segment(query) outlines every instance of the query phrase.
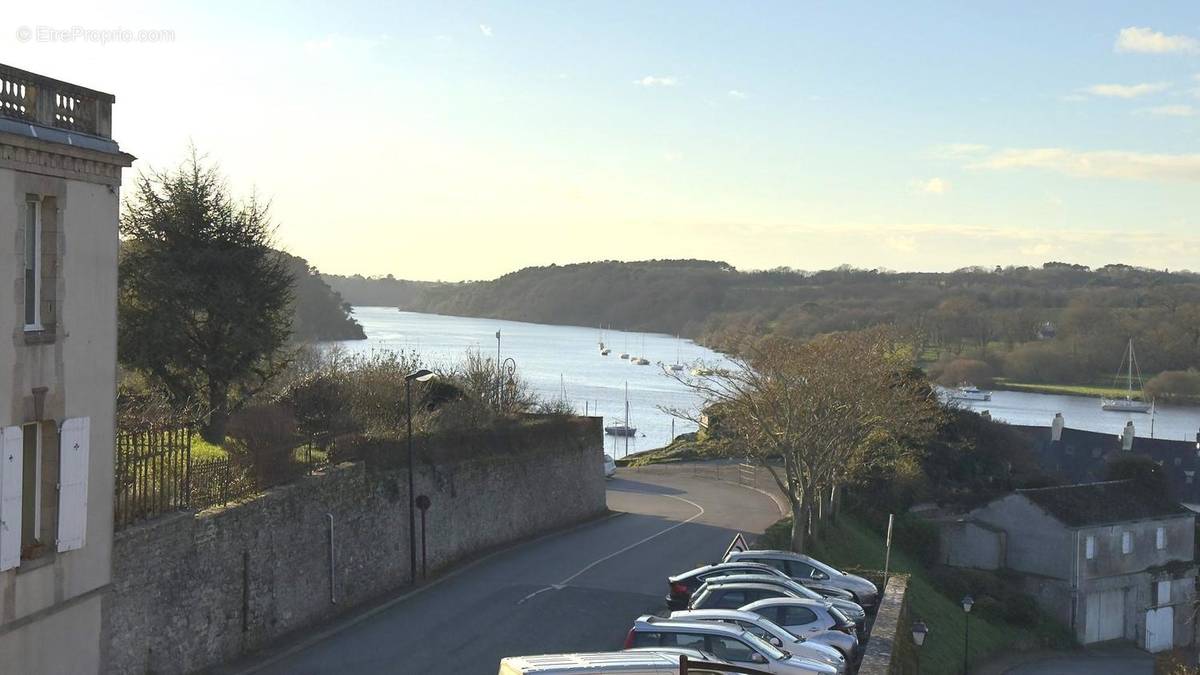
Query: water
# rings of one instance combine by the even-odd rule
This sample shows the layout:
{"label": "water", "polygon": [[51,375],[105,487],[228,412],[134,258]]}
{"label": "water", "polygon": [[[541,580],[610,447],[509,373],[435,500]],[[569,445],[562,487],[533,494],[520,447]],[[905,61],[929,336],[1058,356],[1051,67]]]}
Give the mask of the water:
{"label": "water", "polygon": [[[403,312],[392,307],[354,307],[354,316],[364,328],[368,340],[339,342],[350,353],[368,353],[374,350],[417,351],[428,365],[461,361],[468,349],[477,349],[486,357],[495,358],[497,343],[494,333],[501,331],[501,359],[514,358],[519,374],[542,399],[558,398],[563,392],[579,413],[603,416],[605,425],[614,424],[624,418],[625,386],[628,382],[631,425],[637,428],[637,436],[628,440],[628,453],[666,446],[671,441],[672,421],[676,435],[696,430],[696,423],[668,415],[661,408],[697,411],[700,398],[681,383],[669,377],[658,363],[671,364],[677,361],[691,367],[692,362],[721,363],[722,356],[697,344],[665,335],[604,330],[604,340],[613,350],[607,358],[599,354],[600,331],[596,328],[548,325],[509,321]],[[607,452],[621,458],[626,454],[626,438],[606,437]],[[622,351],[649,359],[652,365],[637,366],[619,358]]]}
{"label": "water", "polygon": [[[368,353],[374,350],[417,350],[429,365],[460,361],[470,348],[494,358],[496,351],[495,331],[501,331],[501,358],[514,358],[521,376],[542,399],[558,398],[563,390],[578,412],[604,416],[604,425],[614,424],[624,417],[624,386],[628,382],[631,423],[638,429],[638,437],[628,439],[629,453],[665,446],[671,441],[672,417],[659,408],[695,410],[701,402],[696,394],[664,373],[658,362],[691,364],[698,360],[711,364],[723,362],[719,354],[686,340],[660,334],[604,331],[605,343],[613,349],[608,357],[599,356],[597,344],[601,333],[595,328],[564,326],[404,312],[385,307],[355,307],[354,315],[369,336],[367,340],[338,343],[352,353]],[[989,411],[994,419],[1020,425],[1049,426],[1056,412],[1063,412],[1067,427],[1117,435],[1129,420],[1134,421],[1137,436],[1150,437],[1163,438],[1194,441],[1200,426],[1200,407],[1158,406],[1154,415],[1102,411],[1098,398],[995,390],[990,401],[958,402],[974,411]],[[608,437],[605,442],[609,453],[621,458],[626,452],[626,439]],[[624,351],[650,359],[650,366],[635,366],[617,356]],[[674,419],[675,434],[694,431],[697,425],[685,419]]]}
{"label": "water", "polygon": [[989,411],[993,419],[1013,424],[1049,427],[1055,414],[1062,412],[1066,427],[1070,428],[1119,435],[1128,421],[1133,421],[1136,436],[1193,441],[1200,430],[1200,408],[1179,406],[1156,405],[1154,414],[1105,411],[1101,409],[1100,398],[1007,391],[993,391],[991,401],[955,401],[959,405],[978,412]]}

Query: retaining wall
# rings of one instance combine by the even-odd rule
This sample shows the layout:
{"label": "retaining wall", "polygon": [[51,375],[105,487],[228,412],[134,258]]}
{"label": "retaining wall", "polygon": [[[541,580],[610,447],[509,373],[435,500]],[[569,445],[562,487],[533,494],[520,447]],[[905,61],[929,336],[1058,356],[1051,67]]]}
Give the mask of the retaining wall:
{"label": "retaining wall", "polygon": [[[279,636],[315,624],[358,604],[382,598],[409,583],[407,472],[391,470],[372,473],[360,462],[338,465],[235,506],[162,518],[118,533],[114,543],[112,592],[106,597],[107,673],[182,673],[216,665],[261,647]],[[431,498],[427,519],[427,561],[430,574],[486,550],[594,517],[606,509],[602,461],[602,436],[599,419],[589,419],[570,434],[556,436],[558,446],[436,464],[418,459],[414,490]],[[420,524],[418,512],[418,570]]]}

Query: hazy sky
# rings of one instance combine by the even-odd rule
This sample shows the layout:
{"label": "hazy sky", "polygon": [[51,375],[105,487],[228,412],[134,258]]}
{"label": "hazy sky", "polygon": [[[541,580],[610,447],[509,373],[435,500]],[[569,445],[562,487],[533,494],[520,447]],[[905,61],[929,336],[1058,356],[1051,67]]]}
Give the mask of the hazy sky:
{"label": "hazy sky", "polygon": [[[858,3],[601,2],[344,2],[8,3],[0,17],[0,61],[115,94],[114,137],[139,159],[133,170],[176,166],[191,141],[220,164],[235,191],[270,196],[282,245],[327,271],[427,279],[489,278],[524,266],[602,259],[721,258],[741,268],[855,266],[941,270],[969,265],[1038,264],[1046,260],[1200,269],[1200,2]],[[173,30],[169,39],[138,39],[141,30]],[[126,35],[76,31],[126,30]]]}

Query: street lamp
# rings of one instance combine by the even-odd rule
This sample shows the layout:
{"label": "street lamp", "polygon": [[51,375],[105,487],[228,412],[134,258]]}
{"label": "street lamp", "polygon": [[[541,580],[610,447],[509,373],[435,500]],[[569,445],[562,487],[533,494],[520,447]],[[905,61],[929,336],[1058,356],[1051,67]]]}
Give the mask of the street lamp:
{"label": "street lamp", "polygon": [[916,648],[916,674],[920,675],[920,651],[929,631],[927,625],[922,621],[918,620],[912,624],[911,631],[914,644]]}
{"label": "street lamp", "polygon": [[963,659],[964,667],[963,669],[964,675],[968,672],[969,662],[969,615],[974,602],[973,598],[969,595],[965,595],[961,602],[962,607],[965,615],[964,620],[964,655]]}
{"label": "street lamp", "polygon": [[416,557],[414,476],[412,433],[412,402],[411,385],[412,381],[427,382],[436,375],[431,371],[423,368],[414,371],[405,376],[406,404],[407,409],[408,493],[409,506],[408,510],[410,550],[410,585],[415,583]]}

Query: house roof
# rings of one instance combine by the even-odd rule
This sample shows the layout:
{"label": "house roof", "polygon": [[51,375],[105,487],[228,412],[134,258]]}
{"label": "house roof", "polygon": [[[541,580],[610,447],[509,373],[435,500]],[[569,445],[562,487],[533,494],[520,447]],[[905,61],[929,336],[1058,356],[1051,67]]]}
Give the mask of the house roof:
{"label": "house roof", "polygon": [[1082,527],[1187,515],[1192,515],[1189,510],[1163,493],[1146,487],[1132,480],[1122,480],[1053,487],[1017,490],[1017,492],[1061,522],[1070,527]]}

